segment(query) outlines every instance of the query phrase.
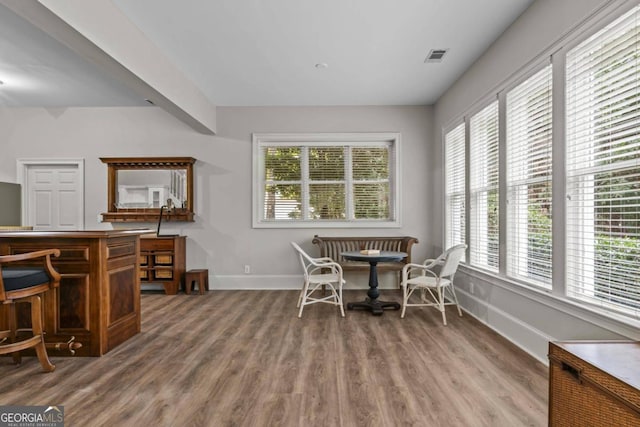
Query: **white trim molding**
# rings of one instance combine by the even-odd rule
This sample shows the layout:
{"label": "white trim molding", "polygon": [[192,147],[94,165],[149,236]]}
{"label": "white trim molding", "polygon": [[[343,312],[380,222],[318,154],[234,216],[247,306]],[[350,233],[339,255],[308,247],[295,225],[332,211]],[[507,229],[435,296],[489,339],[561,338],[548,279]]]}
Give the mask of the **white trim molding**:
{"label": "white trim molding", "polygon": [[35,166],[54,166],[58,165],[73,166],[77,168],[80,180],[79,203],[79,229],[84,229],[85,223],[85,202],[84,198],[85,186],[84,159],[80,158],[67,158],[55,159],[29,158],[25,159],[16,159],[17,171],[17,175],[16,180],[21,186],[22,195],[21,199],[22,224],[26,224],[27,220],[28,203],[27,190],[25,185],[28,181],[27,173],[30,167]]}
{"label": "white trim molding", "polygon": [[[252,150],[253,156],[252,169],[253,173],[252,200],[252,228],[401,228],[401,175],[400,170],[401,142],[401,134],[397,132],[359,133],[253,133],[252,138]],[[390,202],[389,220],[357,219],[335,220],[264,220],[261,213],[264,208],[262,189],[263,185],[264,162],[261,156],[261,147],[272,145],[293,146],[299,145],[304,146],[312,143],[341,146],[390,146],[390,151],[389,191],[392,196]],[[345,183],[348,193],[351,181],[351,173],[345,173]],[[346,203],[347,218],[352,217],[353,207]],[[353,200],[351,196],[347,196],[347,202]],[[302,211],[306,212],[304,199]],[[302,181],[307,181],[307,177],[302,176]]]}

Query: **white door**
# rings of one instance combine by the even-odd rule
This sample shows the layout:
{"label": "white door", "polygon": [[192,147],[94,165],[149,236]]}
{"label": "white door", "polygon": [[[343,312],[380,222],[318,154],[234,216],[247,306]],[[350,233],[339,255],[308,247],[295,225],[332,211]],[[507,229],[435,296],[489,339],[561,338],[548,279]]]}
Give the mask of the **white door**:
{"label": "white door", "polygon": [[77,162],[55,164],[54,162],[40,163],[35,161],[24,164],[23,177],[23,224],[33,226],[35,230],[79,230],[84,228],[83,169]]}

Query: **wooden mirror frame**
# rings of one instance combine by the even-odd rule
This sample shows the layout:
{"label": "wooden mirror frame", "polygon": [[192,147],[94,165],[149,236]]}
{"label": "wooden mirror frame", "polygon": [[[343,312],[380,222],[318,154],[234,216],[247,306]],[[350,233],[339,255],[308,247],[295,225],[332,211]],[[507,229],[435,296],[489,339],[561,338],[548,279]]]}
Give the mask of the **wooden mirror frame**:
{"label": "wooden mirror frame", "polygon": [[108,176],[107,201],[108,211],[102,214],[102,222],[157,222],[160,214],[160,208],[118,208],[116,204],[118,191],[117,172],[121,170],[132,170],[151,169],[158,170],[183,169],[187,170],[186,193],[186,205],[182,207],[175,207],[169,212],[163,211],[163,221],[194,221],[193,198],[193,165],[197,159],[189,157],[120,157],[116,158],[99,158],[104,163],[108,166]]}

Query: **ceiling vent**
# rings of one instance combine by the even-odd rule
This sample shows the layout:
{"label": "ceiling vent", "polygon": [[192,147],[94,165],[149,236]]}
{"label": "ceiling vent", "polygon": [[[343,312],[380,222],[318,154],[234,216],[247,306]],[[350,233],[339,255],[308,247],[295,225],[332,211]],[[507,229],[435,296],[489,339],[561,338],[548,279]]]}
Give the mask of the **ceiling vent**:
{"label": "ceiling vent", "polygon": [[449,50],[447,49],[432,49],[428,54],[425,60],[423,61],[426,63],[438,62],[442,62],[443,58],[447,52]]}

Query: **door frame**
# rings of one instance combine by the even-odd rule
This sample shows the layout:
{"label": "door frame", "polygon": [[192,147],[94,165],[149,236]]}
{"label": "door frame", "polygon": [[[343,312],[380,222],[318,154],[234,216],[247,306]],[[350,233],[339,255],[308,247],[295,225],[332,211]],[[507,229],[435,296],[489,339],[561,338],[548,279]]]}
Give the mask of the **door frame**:
{"label": "door frame", "polygon": [[30,168],[37,166],[47,166],[51,167],[60,166],[74,166],[77,168],[79,177],[79,213],[79,229],[84,229],[85,223],[85,212],[84,191],[85,187],[84,168],[84,159],[80,158],[46,159],[32,158],[26,159],[17,159],[17,181],[21,186],[21,220],[22,224],[26,223],[28,218],[27,214],[28,208],[28,173]]}

